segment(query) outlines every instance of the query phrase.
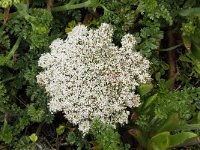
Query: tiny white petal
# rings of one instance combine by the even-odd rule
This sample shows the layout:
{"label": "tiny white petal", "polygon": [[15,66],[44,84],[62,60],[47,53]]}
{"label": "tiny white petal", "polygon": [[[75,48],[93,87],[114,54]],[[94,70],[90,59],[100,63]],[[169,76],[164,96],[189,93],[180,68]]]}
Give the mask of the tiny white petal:
{"label": "tiny white petal", "polygon": [[97,117],[103,122],[112,125],[114,128],[117,123],[122,125],[128,122],[128,118],[129,112],[125,111],[127,107],[138,107],[140,104],[140,97],[134,93],[137,86],[143,83],[150,81],[149,69],[150,65],[149,61],[138,52],[133,51],[136,44],[135,38],[131,34],[127,34],[121,39],[122,47],[119,48],[112,43],[113,28],[110,24],[103,23],[97,30],[88,30],[86,26],[82,25],[79,25],[72,29],[66,40],[55,39],[50,46],[51,52],[42,54],[37,64],[44,69],[44,70],[37,75],[37,82],[45,87],[46,91],[50,97],[48,104],[50,112],[63,111],[65,118],[72,123],[78,126],[80,131],[82,131],[84,136],[89,132],[91,120]]}

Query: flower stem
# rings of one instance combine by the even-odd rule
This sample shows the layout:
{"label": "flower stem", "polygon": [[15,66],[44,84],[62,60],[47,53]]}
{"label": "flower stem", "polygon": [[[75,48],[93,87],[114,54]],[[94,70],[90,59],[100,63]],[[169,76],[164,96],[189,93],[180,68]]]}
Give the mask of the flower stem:
{"label": "flower stem", "polygon": [[91,6],[90,5],[90,1],[88,1],[81,3],[77,4],[73,4],[69,3],[62,6],[58,6],[53,8],[52,11],[56,12],[68,10],[82,8]]}
{"label": "flower stem", "polygon": [[54,0],[48,0],[47,5],[47,10],[51,12],[54,2]]}
{"label": "flower stem", "polygon": [[11,51],[10,51],[6,57],[7,60],[10,60],[13,56],[15,52],[18,48],[21,41],[21,38],[19,37],[13,47]]}

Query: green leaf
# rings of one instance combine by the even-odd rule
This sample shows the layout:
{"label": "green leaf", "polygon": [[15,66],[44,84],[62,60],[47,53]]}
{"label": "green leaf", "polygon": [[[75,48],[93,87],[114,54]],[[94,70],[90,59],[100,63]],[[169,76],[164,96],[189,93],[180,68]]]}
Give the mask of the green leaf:
{"label": "green leaf", "polygon": [[191,47],[191,38],[190,38],[187,36],[182,36],[183,43],[187,50],[188,48],[188,51]]}
{"label": "green leaf", "polygon": [[184,121],[180,120],[179,115],[178,117],[178,113],[174,114],[172,114],[167,120],[164,124],[164,125],[160,127],[157,131],[157,132],[172,131],[178,127],[182,124],[184,124]]}
{"label": "green leaf", "polygon": [[197,117],[197,122],[200,123],[200,112],[198,112]]}
{"label": "green leaf", "polygon": [[179,13],[180,15],[185,17],[186,16],[200,16],[200,7],[195,7],[197,8],[193,8],[185,9],[179,12],[181,13]]}
{"label": "green leaf", "polygon": [[38,140],[38,136],[34,133],[33,134],[32,133],[30,137],[29,135],[30,140],[34,143]]}
{"label": "green leaf", "polygon": [[65,126],[61,125],[60,124],[58,128],[56,128],[56,133],[59,135],[63,134],[65,130]]}
{"label": "green leaf", "polygon": [[144,108],[145,109],[152,105],[153,103],[156,99],[158,94],[157,93],[153,95],[154,96],[149,97],[145,103]]}
{"label": "green leaf", "polygon": [[182,125],[177,127],[177,128],[174,129],[178,130],[199,130],[200,128],[200,124],[185,124],[187,125]]}
{"label": "green leaf", "polygon": [[200,48],[199,44],[195,44],[194,41],[191,46],[191,50],[193,55],[198,59],[200,59]]}
{"label": "green leaf", "polygon": [[74,144],[77,140],[77,138],[74,132],[69,132],[66,140],[67,140],[67,142],[71,143],[69,144]]}
{"label": "green leaf", "polygon": [[156,81],[160,81],[161,75],[160,71],[159,73],[158,71],[155,75],[155,77]]}
{"label": "green leaf", "polygon": [[152,90],[153,86],[152,84],[146,84],[142,85],[138,88],[139,90],[140,95],[143,96],[150,92]]}
{"label": "green leaf", "polygon": [[11,59],[15,53],[18,48],[21,41],[21,38],[19,37],[14,45],[9,53],[5,56],[4,56],[0,54],[0,66],[2,66],[6,65],[10,67],[11,67],[12,63],[12,60]]}
{"label": "green leaf", "polygon": [[12,142],[13,136],[12,130],[11,126],[6,122],[8,121],[5,121],[2,129],[0,133],[0,140],[4,141],[7,145],[8,144]]}
{"label": "green leaf", "polygon": [[45,117],[43,117],[45,112],[43,111],[45,110],[41,109],[36,110],[36,109],[32,103],[31,105],[27,106],[27,113],[29,116],[31,121],[36,122],[42,122],[44,118]]}
{"label": "green leaf", "polygon": [[192,132],[180,132],[182,133],[178,133],[174,135],[170,135],[170,142],[169,147],[171,148],[179,145],[184,143],[186,140],[197,137],[198,135]]}
{"label": "green leaf", "polygon": [[189,63],[192,63],[192,60],[190,59],[185,55],[181,55],[179,58],[181,61]]}
{"label": "green leaf", "polygon": [[152,137],[150,141],[150,147],[154,150],[165,150],[169,147],[170,139],[169,140],[170,133],[168,132],[162,132]]}
{"label": "green leaf", "polygon": [[170,135],[170,132],[163,132],[159,133],[151,138],[149,147],[150,147],[154,150],[165,150],[169,148],[172,148],[179,145],[184,143],[186,140],[197,137],[198,135],[191,132],[184,132],[178,133],[174,135]]}
{"label": "green leaf", "polygon": [[68,23],[68,25],[65,30],[66,33],[68,33],[72,31],[72,30],[77,24],[75,20],[72,20],[72,21]]}

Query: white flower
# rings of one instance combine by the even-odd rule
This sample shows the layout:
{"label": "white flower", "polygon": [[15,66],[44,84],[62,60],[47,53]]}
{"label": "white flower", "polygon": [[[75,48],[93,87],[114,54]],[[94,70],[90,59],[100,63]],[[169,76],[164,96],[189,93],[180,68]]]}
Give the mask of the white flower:
{"label": "white flower", "polygon": [[84,135],[89,132],[91,119],[98,118],[103,122],[113,126],[117,123],[123,124],[128,122],[128,118],[129,112],[125,109],[128,107],[138,107],[140,104],[140,96],[134,93],[137,85],[150,81],[149,68],[150,64],[148,60],[143,57],[140,53],[135,51],[136,39],[130,34],[126,34],[122,39],[122,47],[116,47],[112,41],[113,29],[111,25],[103,23],[97,30],[87,30],[87,27],[83,25],[78,25],[68,34],[68,38],[65,40],[58,39],[54,40],[50,46],[51,52],[42,55],[37,63],[45,70],[37,75],[37,82],[45,87],[46,90],[50,97],[48,105],[51,112],[63,111],[66,119],[67,119],[72,123],[79,126],[79,130],[83,132]]}
{"label": "white flower", "polygon": [[126,48],[126,50],[133,50],[133,49],[135,46],[137,42],[136,41],[135,36],[134,38],[131,34],[127,34],[122,38],[121,43],[123,48]]}
{"label": "white flower", "polygon": [[90,122],[88,121],[84,121],[79,124],[79,128],[78,129],[83,132],[83,136],[87,133],[89,132],[90,128]]}

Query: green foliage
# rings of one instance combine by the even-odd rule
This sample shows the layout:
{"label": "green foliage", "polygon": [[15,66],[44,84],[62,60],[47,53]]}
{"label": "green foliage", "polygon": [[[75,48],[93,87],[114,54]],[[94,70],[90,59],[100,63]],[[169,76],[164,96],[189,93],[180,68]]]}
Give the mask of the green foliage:
{"label": "green foliage", "polygon": [[19,15],[14,18],[10,20],[6,27],[7,27],[7,31],[13,33],[18,36],[22,37],[30,44],[30,48],[37,48],[48,47],[50,41],[49,36],[49,34],[51,29],[52,21],[53,17],[52,17],[51,13],[46,10],[37,8],[38,9],[32,9],[26,10],[25,4],[20,4],[22,5],[17,5]]}
{"label": "green foliage", "polygon": [[200,8],[198,7],[194,8],[191,8],[182,10],[180,13],[181,16],[200,16]]}
{"label": "green foliage", "polygon": [[36,8],[39,7],[44,7],[46,2],[42,0],[34,0],[34,3],[32,3],[32,7]]}
{"label": "green foliage", "polygon": [[77,4],[76,5],[74,0],[71,0],[69,3],[65,4],[62,6],[58,6],[53,8],[53,11],[57,11],[55,12],[69,10],[73,9],[82,8],[86,7],[91,8],[95,11],[98,6],[100,6],[100,1],[98,0],[89,0],[82,2],[81,2]]}
{"label": "green foliage", "polygon": [[170,136],[170,147],[175,147],[173,146],[179,145],[185,142],[186,140],[197,137],[198,135],[191,132],[183,132],[173,135]]}
{"label": "green foliage", "polygon": [[22,37],[25,39],[27,39],[30,34],[31,28],[30,24],[28,24],[28,22],[21,16],[17,15],[16,17],[12,19],[11,17],[11,19],[6,25],[6,31],[17,36]]}
{"label": "green foliage", "polygon": [[147,149],[160,150],[160,149],[164,150],[177,146],[185,142],[186,140],[197,137],[198,135],[191,132],[184,132],[178,133],[174,135],[172,135],[168,132],[162,132],[152,137],[149,144],[150,148]]}
{"label": "green foliage", "polygon": [[[138,112],[139,116],[135,123],[136,125],[136,133],[132,135],[137,139],[141,146],[145,148],[154,150],[161,149],[166,149],[170,148],[175,147],[182,144],[187,140],[191,138],[197,137],[197,134],[190,132],[186,132],[184,131],[200,129],[199,123],[196,118],[196,112],[197,108],[196,104],[198,101],[200,94],[200,88],[191,87],[185,88],[181,90],[175,91],[169,91],[168,83],[163,81],[159,83],[160,87],[158,92],[148,98],[142,105]],[[178,131],[182,131],[181,133]]]}
{"label": "green foliage", "polygon": [[[7,144],[11,142],[13,137],[12,128],[13,127],[9,125],[7,119],[8,121],[8,116],[9,114],[7,113],[9,109],[9,97],[8,97],[6,88],[2,81],[0,83],[0,103],[1,107],[0,110],[0,114],[1,118],[4,118],[2,123],[0,135],[0,140],[5,142]],[[3,112],[4,114],[4,115],[2,114]]]}
{"label": "green foliage", "polygon": [[187,120],[191,117],[193,112],[194,112],[196,106],[192,104],[195,101],[193,100],[197,100],[200,94],[200,89],[198,88],[188,88],[180,91],[174,91],[176,92],[171,91],[163,93],[159,93],[155,104],[155,113],[156,117],[161,119],[165,119],[173,113],[175,112],[179,113],[180,118]]}
{"label": "green foliage", "polygon": [[[141,53],[147,57],[150,57],[151,55],[156,53],[155,50],[158,49],[159,45],[160,45],[160,41],[163,37],[163,33],[160,29],[160,24],[158,21],[158,19],[163,17],[172,24],[171,18],[169,13],[165,14],[164,12],[168,11],[166,9],[166,8],[160,6],[162,4],[158,4],[156,0],[152,1],[141,1],[136,0],[132,1],[130,0],[122,1],[124,0],[118,1],[113,0],[112,3],[105,1],[106,5],[106,9],[104,9],[104,14],[101,18],[101,22],[110,22],[116,26],[116,38],[119,39],[124,31],[127,31],[135,34],[138,39],[139,44],[137,48]],[[165,9],[167,11],[165,11],[161,10],[162,8]],[[134,32],[139,32],[140,33],[136,33]],[[136,9],[131,9],[134,8]]]}
{"label": "green foliage", "polygon": [[[44,121],[50,123],[52,120],[52,116],[48,110],[47,105],[47,97],[42,89],[37,87],[35,76],[38,70],[37,63],[38,57],[39,59],[39,54],[44,52],[34,49],[37,47],[48,47],[50,39],[49,33],[51,28],[51,24],[53,17],[47,10],[43,9],[29,9],[28,12],[25,8],[25,10],[17,10],[20,11],[25,12],[24,15],[19,14],[15,17],[10,19],[8,23],[4,25],[5,32],[1,32],[1,39],[5,41],[3,46],[0,48],[4,48],[5,54],[1,54],[0,69],[1,75],[3,82],[1,82],[1,95],[2,97],[0,103],[2,104],[1,111],[1,116],[5,120],[0,122],[1,129],[0,140],[3,141],[11,147],[25,147],[29,145],[29,140],[21,139],[22,144],[18,143],[19,139],[17,138],[23,131],[26,127],[32,123],[39,123]],[[33,20],[28,20],[25,15],[30,15]],[[31,53],[26,53],[29,47],[33,49]],[[28,94],[32,95],[29,98]],[[13,47],[9,51],[10,47]],[[16,41],[16,37],[18,37]],[[9,44],[9,40],[11,41]]]}
{"label": "green foliage", "polygon": [[88,150],[91,148],[89,142],[86,140],[87,139],[82,137],[82,134],[78,133],[76,134],[73,132],[69,132],[66,140],[69,144],[76,145],[77,146],[77,150],[85,149]]}
{"label": "green foliage", "polygon": [[[153,54],[152,50],[158,49],[159,47],[160,40],[163,38],[163,34],[162,31],[160,31],[159,27],[153,26],[151,27],[146,27],[140,30],[140,35],[139,35],[142,40],[141,44],[139,44],[138,48],[141,52],[141,53],[147,57],[149,57]],[[155,52],[154,53],[155,55]]]}
{"label": "green foliage", "polygon": [[1,0],[0,3],[0,7],[5,8],[7,8],[13,5],[13,4],[17,4],[20,3],[20,0]]}
{"label": "green foliage", "polygon": [[187,82],[193,78],[199,79],[200,73],[200,61],[195,57],[194,56],[191,52],[189,52],[183,55],[181,55],[179,59],[180,59],[183,65],[184,66],[181,66],[181,68],[184,67],[186,67],[182,70],[180,69],[180,71],[183,75],[184,73],[186,77],[188,77],[187,81],[186,79],[184,80],[182,75],[182,77],[179,77],[181,78],[179,79],[184,81]]}
{"label": "green foliage", "polygon": [[[164,82],[160,85],[165,85],[164,87],[160,87],[160,91],[157,93],[149,97],[143,104],[141,108],[141,109],[145,110],[144,113],[141,113],[141,117],[139,117],[136,123],[144,129],[147,130],[145,128],[148,124],[149,119],[153,119],[150,117],[154,117],[157,121],[160,120],[160,122],[158,122],[157,126],[159,126],[165,121],[172,115],[176,112],[178,114],[180,119],[187,120],[189,120],[195,113],[196,108],[196,104],[194,103],[198,102],[198,100],[200,93],[200,89],[198,88],[191,87],[187,88],[177,91],[169,91],[166,87],[166,82]],[[151,128],[151,126],[148,127]]]}
{"label": "green foliage", "polygon": [[189,48],[191,48],[191,50],[195,57],[199,58],[199,51],[198,44],[199,44],[198,40],[200,31],[199,28],[200,24],[199,23],[199,19],[197,18],[189,18],[187,22],[185,23],[183,23],[182,30],[183,30],[183,34],[184,42],[186,46],[187,47],[187,45],[192,45],[187,48]]}
{"label": "green foliage", "polygon": [[56,129],[56,133],[59,135],[63,134],[65,130],[65,126],[61,125],[57,128]]}
{"label": "green foliage", "polygon": [[30,139],[29,136],[22,136],[18,141],[14,147],[16,148],[14,149],[21,150],[19,149],[24,150],[28,148],[29,148]]}
{"label": "green foliage", "polygon": [[3,65],[8,66],[9,66],[9,67],[13,65],[13,63],[11,59],[14,55],[15,53],[15,52],[19,46],[20,42],[21,42],[21,38],[18,38],[15,44],[11,50],[6,56],[0,55],[0,61],[1,59],[0,66],[5,66]]}
{"label": "green foliage", "polygon": [[[180,70],[183,75],[184,73],[185,77],[183,76],[182,75],[181,79],[183,82],[188,80],[192,80],[194,78],[198,79],[199,77],[200,70],[199,69],[200,66],[199,65],[200,52],[199,43],[199,35],[200,31],[199,28],[200,26],[199,17],[196,17],[193,13],[191,14],[189,10],[186,9],[185,11],[184,9],[182,13],[186,12],[187,13],[183,15],[186,16],[186,21],[182,23],[182,36],[185,48],[186,47],[188,51],[188,52],[180,56],[180,59],[182,64],[181,68],[185,68],[184,70]],[[187,80],[184,78],[188,78]],[[187,72],[186,70],[187,68]]]}
{"label": "green foliage", "polygon": [[50,32],[52,19],[53,19],[51,15],[47,10],[41,9],[33,9],[29,10],[30,15],[34,17],[34,20],[30,20],[31,25],[32,27],[32,31],[30,35],[31,46],[34,48],[47,47],[45,46],[49,45],[49,40],[48,36],[49,32]]}
{"label": "green foliage", "polygon": [[99,148],[100,146],[100,149],[107,150],[125,150],[129,148],[129,146],[127,145],[123,146],[123,145],[120,140],[120,135],[110,126],[102,123],[97,119],[95,119],[92,124],[92,128],[91,133],[95,138],[98,145]]}
{"label": "green foliage", "polygon": [[77,24],[74,19],[73,21],[69,22],[67,28],[66,26],[65,32],[68,33],[72,31],[72,30]]}
{"label": "green foliage", "polygon": [[[121,142],[120,138],[120,134],[111,126],[103,123],[98,120],[100,119],[94,119],[91,125],[91,127],[90,134],[86,136],[83,137],[83,135],[79,133],[73,132],[69,132],[68,134],[67,141],[71,144],[77,145],[78,149],[90,149],[107,150],[127,150],[130,148],[129,145],[125,144],[125,145]],[[88,142],[87,139],[89,139],[88,136],[89,136],[93,139],[92,142]]]}
{"label": "green foliage", "polygon": [[140,95],[143,96],[150,92],[152,90],[153,86],[152,84],[146,84],[142,85],[139,87],[138,88]]}
{"label": "green foliage", "polygon": [[29,136],[29,137],[32,142],[35,143],[38,139],[37,135],[34,133]]}
{"label": "green foliage", "polygon": [[30,118],[31,121],[34,122],[42,122],[44,118],[43,115],[44,117],[44,110],[42,109],[35,110],[37,109],[32,105],[28,106],[27,107],[27,113]]}
{"label": "green foliage", "polygon": [[6,144],[10,143],[12,141],[13,135],[12,131],[12,127],[9,125],[8,124],[6,120],[6,118],[5,118],[3,127],[2,127],[0,136],[0,140],[4,141]]}
{"label": "green foliage", "polygon": [[6,49],[10,49],[10,40],[8,34],[7,36],[3,30],[3,28],[0,28],[0,48],[8,50]]}
{"label": "green foliage", "polygon": [[[131,0],[60,0],[54,1],[51,10],[47,10],[47,5],[51,0],[46,1],[36,0],[0,0],[0,112],[0,137],[1,145],[5,145],[9,149],[54,149],[65,144],[66,134],[67,136],[67,142],[78,149],[136,149],[134,147],[154,150],[159,149],[160,150],[168,149],[189,144],[194,145],[196,140],[196,136],[199,132],[200,114],[199,115],[200,105],[199,97],[200,95],[199,85],[200,69],[200,21],[199,16],[200,0]],[[110,23],[115,27],[114,40],[115,44],[120,46],[121,37],[126,33],[133,34],[136,38],[138,44],[136,50],[140,52],[151,60],[151,64],[152,84],[139,87],[137,92],[141,95],[141,106],[137,109],[128,109],[136,114],[129,123],[123,130],[134,129],[129,132],[133,135],[134,139],[128,138],[131,148],[122,142],[121,138],[126,139],[127,137],[124,132],[120,135],[118,128],[114,129],[110,126],[94,120],[90,134],[83,137],[73,125],[62,125],[67,122],[58,114],[54,115],[49,112],[48,107],[48,102],[49,98],[45,90],[36,83],[36,76],[41,68],[38,67],[37,62],[41,54],[49,51],[48,47],[53,40],[57,38],[66,38],[66,32],[70,32],[75,25],[84,23],[91,27],[98,27],[102,22]],[[174,86],[170,89],[173,81],[169,77],[168,73],[173,66],[168,62],[170,52],[175,52],[176,58],[174,58],[177,77],[174,82]],[[173,35],[172,37],[174,41],[170,44],[170,37],[166,37],[170,31]],[[42,123],[49,127],[42,129],[36,127]],[[186,149],[200,149],[197,147],[188,145]],[[5,10],[10,10],[7,15]],[[5,22],[7,16],[9,19]]]}
{"label": "green foliage", "polygon": [[9,98],[6,93],[7,93],[7,91],[5,87],[5,86],[1,80],[0,83],[0,104],[2,107],[0,109],[1,112],[7,111],[5,110],[9,108],[5,108],[8,107],[6,105],[8,102]]}
{"label": "green foliage", "polygon": [[144,14],[144,16],[150,18],[148,19],[155,20],[161,18],[163,18],[171,24],[172,24],[173,21],[170,13],[163,3],[163,1],[159,2],[156,0],[139,0],[138,5],[137,11],[138,11],[142,14]]}
{"label": "green foliage", "polygon": [[70,144],[74,144],[77,140],[77,138],[74,132],[69,132],[67,139],[67,140]]}

